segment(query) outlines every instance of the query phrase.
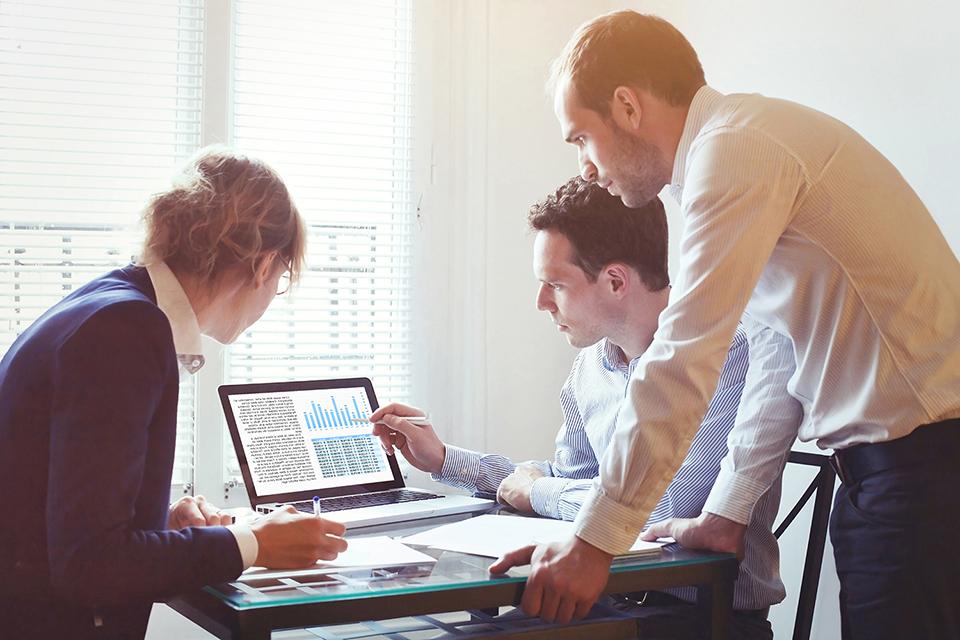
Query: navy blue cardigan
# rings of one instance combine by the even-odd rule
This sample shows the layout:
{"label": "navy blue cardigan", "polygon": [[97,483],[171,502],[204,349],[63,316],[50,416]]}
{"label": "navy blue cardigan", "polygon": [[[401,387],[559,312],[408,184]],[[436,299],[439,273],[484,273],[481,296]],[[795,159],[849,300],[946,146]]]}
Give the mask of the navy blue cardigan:
{"label": "navy blue cardigan", "polygon": [[177,422],[178,366],[169,322],[156,303],[156,295],[146,270],[132,265],[97,278],[52,307],[16,340],[0,363],[0,482],[7,511],[0,526],[0,628],[14,637],[143,637],[152,601],[238,576],[243,563],[233,535],[223,527],[166,530]]}

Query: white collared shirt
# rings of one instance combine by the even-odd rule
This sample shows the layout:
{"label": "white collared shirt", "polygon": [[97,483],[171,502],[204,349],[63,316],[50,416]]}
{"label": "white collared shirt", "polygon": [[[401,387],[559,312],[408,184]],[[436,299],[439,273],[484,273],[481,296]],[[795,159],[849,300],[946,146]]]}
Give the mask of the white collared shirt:
{"label": "white collared shirt", "polygon": [[788,419],[765,424],[762,402],[788,395],[768,391],[779,384],[803,413],[798,437],[829,449],[901,438],[920,425],[960,415],[960,264],[921,200],[892,165],[851,128],[828,116],[796,104],[755,95],[724,95],[704,86],[693,99],[675,158],[671,190],[680,203],[684,222],[679,273],[653,342],[635,370],[613,440],[601,465],[601,481],[577,517],[579,537],[613,554],[628,549],[682,458],[711,397],[730,338],[744,311],[745,324],[777,337],[765,363],[772,375],[754,377],[744,395],[745,409],[731,435],[731,450],[706,509],[741,522],[777,470],[797,430]]}
{"label": "white collared shirt", "polygon": [[[206,363],[202,351],[202,338],[196,315],[188,298],[176,276],[164,261],[150,261],[145,267],[154,287],[158,306],[170,322],[174,344],[180,366],[180,375],[181,381],[198,371]],[[257,557],[259,550],[257,539],[251,528],[244,524],[226,525],[236,539],[245,569],[253,565]]]}
{"label": "white collared shirt", "polygon": [[187,296],[175,275],[166,263],[161,260],[146,264],[146,269],[154,287],[158,306],[164,313],[170,323],[176,352],[181,369],[181,380],[187,375],[196,373],[206,363],[202,351],[202,339],[196,315]]}

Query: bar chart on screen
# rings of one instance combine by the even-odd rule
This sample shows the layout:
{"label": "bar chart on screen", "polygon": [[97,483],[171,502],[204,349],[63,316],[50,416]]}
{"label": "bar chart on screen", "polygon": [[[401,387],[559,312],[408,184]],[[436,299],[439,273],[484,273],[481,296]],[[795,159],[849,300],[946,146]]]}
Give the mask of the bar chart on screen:
{"label": "bar chart on screen", "polygon": [[385,479],[378,476],[390,471],[377,438],[371,434],[372,425],[365,421],[372,413],[364,387],[354,388],[340,388],[321,391],[297,399],[298,411],[303,418],[304,434],[315,458],[321,476],[326,479],[352,477],[372,481]]}
{"label": "bar chart on screen", "polygon": [[341,393],[339,398],[334,395],[329,395],[329,401],[325,398],[319,401],[314,400],[310,402],[310,410],[303,413],[307,430],[311,432],[342,429],[356,426],[355,420],[363,420],[370,416],[370,412],[363,389],[351,390],[349,395]]}

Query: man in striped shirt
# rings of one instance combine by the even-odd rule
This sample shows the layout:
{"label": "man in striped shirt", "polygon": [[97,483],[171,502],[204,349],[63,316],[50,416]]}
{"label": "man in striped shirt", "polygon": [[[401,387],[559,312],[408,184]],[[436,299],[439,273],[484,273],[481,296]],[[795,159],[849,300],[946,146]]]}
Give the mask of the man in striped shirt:
{"label": "man in striped shirt", "polygon": [[[667,268],[667,225],[662,203],[656,198],[641,209],[631,209],[597,185],[573,178],[553,195],[532,208],[528,221],[536,233],[533,268],[540,283],[536,307],[548,313],[570,344],[581,349],[559,396],[564,420],[557,436],[554,460],[515,464],[504,456],[474,452],[441,442],[430,426],[412,426],[401,417],[420,413],[419,409],[397,404],[383,407],[370,418],[387,423],[376,428],[389,452],[396,446],[410,463],[442,482],[481,494],[494,495],[520,512],[573,521],[599,473],[599,462],[609,445],[630,376],[657,329],[659,313],[667,306],[670,292]],[[738,330],[730,346],[713,399],[685,459],[648,521],[698,517],[718,474],[720,462],[727,452],[726,440],[736,418],[749,358],[746,335]],[[783,600],[784,590],[778,574],[778,546],[770,530],[779,505],[779,482],[768,491],[754,511],[745,539],[745,554],[735,586],[733,636],[741,638],[773,638],[767,616],[769,606]],[[695,590],[691,587],[646,595],[642,609],[649,632],[659,629],[675,637],[697,636]]]}

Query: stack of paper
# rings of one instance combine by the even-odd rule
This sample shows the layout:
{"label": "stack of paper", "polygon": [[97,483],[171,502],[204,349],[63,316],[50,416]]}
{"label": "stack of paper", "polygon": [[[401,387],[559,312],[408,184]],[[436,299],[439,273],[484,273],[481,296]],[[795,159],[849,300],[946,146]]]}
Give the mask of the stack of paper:
{"label": "stack of paper", "polygon": [[270,577],[275,578],[301,575],[321,571],[346,568],[389,567],[408,564],[437,563],[436,559],[419,551],[410,548],[398,541],[385,536],[354,538],[348,539],[348,548],[332,561],[317,561],[315,566],[303,569],[289,570],[276,570],[259,567],[250,567],[240,576],[240,580]]}
{"label": "stack of paper", "polygon": [[[528,545],[566,540],[574,535],[574,526],[572,522],[542,518],[493,515],[486,514],[445,525],[403,538],[403,543],[495,558],[515,549]],[[662,539],[656,542],[646,542],[639,539],[625,556],[633,557],[659,553],[662,546],[671,543],[673,539]]]}

